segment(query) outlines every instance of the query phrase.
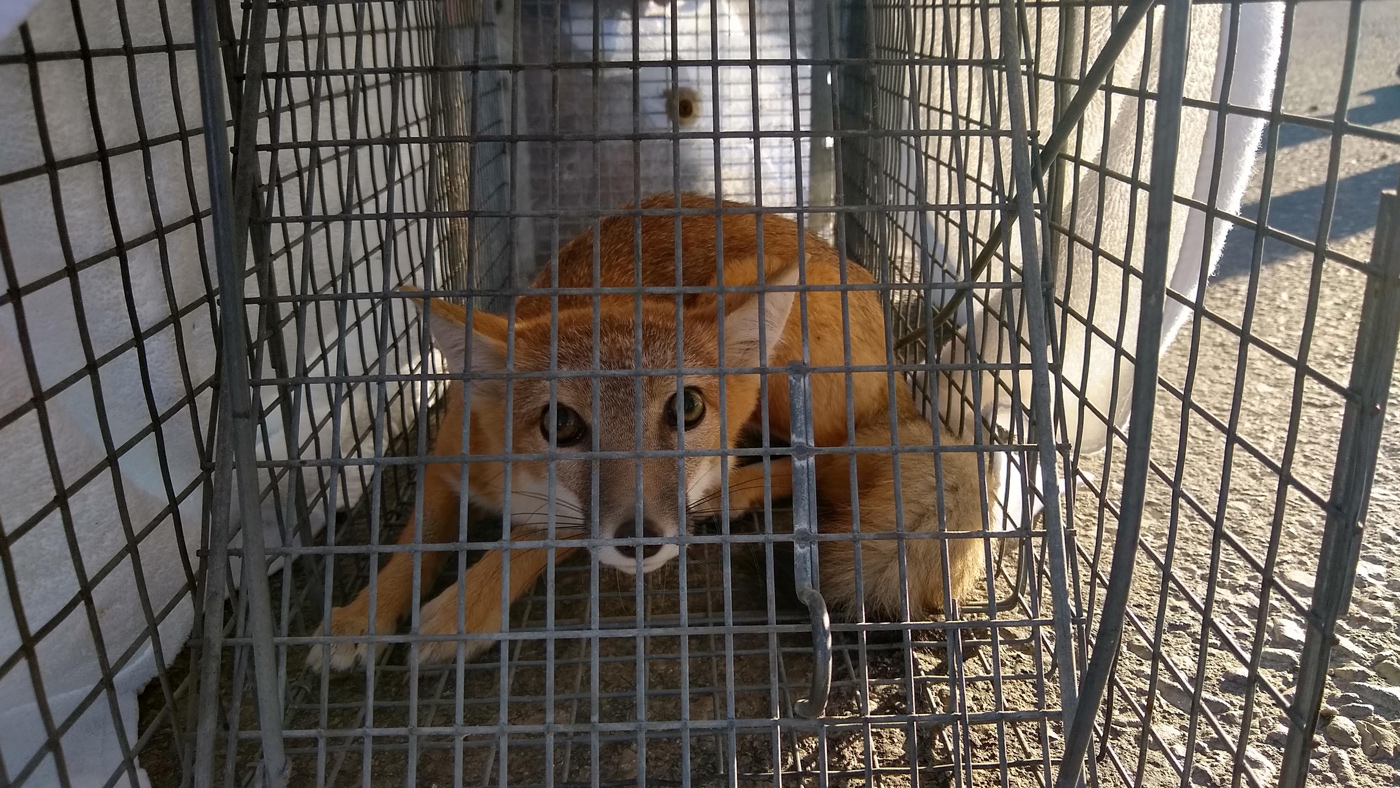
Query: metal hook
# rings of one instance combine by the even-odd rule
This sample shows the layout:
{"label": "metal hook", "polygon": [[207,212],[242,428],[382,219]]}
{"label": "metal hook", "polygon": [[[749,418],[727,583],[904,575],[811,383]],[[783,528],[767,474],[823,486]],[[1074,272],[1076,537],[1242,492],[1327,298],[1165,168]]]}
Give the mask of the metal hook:
{"label": "metal hook", "polygon": [[788,365],[790,409],[790,441],[792,456],[794,572],[798,597],[807,607],[811,621],[813,641],[813,671],[809,697],[794,704],[794,713],[805,718],[817,718],[824,714],[830,690],[832,666],[832,641],[828,605],[813,581],[818,577],[816,544],[815,475],[810,423],[810,385],[808,368],[799,361]]}

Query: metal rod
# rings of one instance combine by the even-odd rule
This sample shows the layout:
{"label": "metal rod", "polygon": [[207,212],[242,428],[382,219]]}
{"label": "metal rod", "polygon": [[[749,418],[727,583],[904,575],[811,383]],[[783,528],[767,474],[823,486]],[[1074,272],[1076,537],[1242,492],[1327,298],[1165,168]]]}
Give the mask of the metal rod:
{"label": "metal rod", "polygon": [[[1053,128],[1051,134],[1034,159],[1030,180],[1032,186],[1042,180],[1048,167],[1057,159],[1123,50],[1157,0],[1133,0],[1126,8],[1095,61],[1087,72],[1076,93]],[[989,234],[969,273],[968,286],[977,281],[988,267],[1010,226],[1018,218],[1018,212],[1005,212]],[[948,324],[969,292],[969,288],[955,290],[933,316],[931,323],[914,327],[898,340],[895,349],[901,349],[922,339],[929,324],[937,328]],[[1024,192],[1019,184],[1016,192]]]}
{"label": "metal rod", "polygon": [[811,689],[807,699],[799,700],[794,704],[794,712],[800,717],[817,718],[824,714],[829,694],[832,669],[832,640],[828,606],[813,581],[818,577],[816,541],[816,498],[814,457],[811,451],[810,400],[810,379],[807,367],[800,362],[793,362],[788,367],[790,410],[790,442],[792,453],[792,475],[794,574],[798,598],[807,606],[811,620],[813,643]]}
{"label": "metal rod", "polygon": [[[211,788],[214,782],[214,760],[217,747],[218,714],[222,705],[220,701],[221,665],[224,625],[224,605],[227,591],[229,528],[229,509],[233,479],[232,454],[216,450],[211,506],[203,566],[205,593],[201,611],[203,619],[203,635],[199,657],[198,715],[196,733],[196,757],[193,776],[193,788]],[[215,437],[220,440],[231,431],[228,398],[219,397]]]}
{"label": "metal rod", "polygon": [[269,787],[285,785],[288,765],[283,752],[280,681],[278,677],[271,606],[254,443],[255,416],[250,405],[246,321],[240,260],[235,257],[237,231],[233,211],[228,137],[214,18],[210,0],[192,0],[193,24],[210,192],[210,199],[220,303],[219,316],[220,357],[222,374],[221,399],[228,401],[230,432],[221,438],[231,440],[239,498],[239,516],[243,539],[243,590],[249,602],[257,710],[262,743],[265,780]]}
{"label": "metal rod", "polygon": [[[834,129],[834,100],[836,67],[824,62],[812,66],[810,78],[810,127],[812,134],[809,152],[809,192],[807,203],[809,207],[828,207],[834,205],[836,194],[835,153],[836,138],[827,133]],[[812,19],[812,45],[814,58],[820,61],[829,59],[832,42],[831,29],[833,6],[830,0],[813,0],[811,11]],[[809,229],[824,237],[830,237],[834,231],[835,213],[818,213],[809,218]]]}
{"label": "metal rod", "polygon": [[1327,676],[1331,648],[1336,642],[1335,623],[1346,615],[1350,603],[1362,540],[1364,520],[1377,462],[1400,331],[1400,198],[1394,190],[1381,194],[1372,258],[1377,273],[1367,279],[1353,360],[1350,391],[1345,410],[1326,521],[1296,689],[1289,711],[1290,723],[1280,775],[1279,788],[1301,788],[1305,784]]}
{"label": "metal rod", "polygon": [[1034,220],[1032,180],[1038,177],[1031,170],[1026,98],[1022,78],[1019,26],[1015,0],[1000,0],[1001,45],[1006,63],[1009,118],[1012,131],[1010,150],[1016,195],[1013,203],[1026,231],[1020,233],[1032,373],[1031,414],[1035,428],[1044,522],[1053,617],[1056,631],[1055,658],[1059,668],[1062,716],[1066,729],[1072,727],[1076,713],[1075,656],[1073,633],[1074,617],[1069,598],[1066,550],[1059,501],[1049,358],[1047,292],[1044,287],[1036,233],[1028,231]]}
{"label": "metal rod", "polygon": [[[250,241],[257,275],[257,305],[263,310],[259,322],[271,368],[292,374],[282,329],[284,320],[277,296],[277,280],[271,258],[270,225],[264,221],[264,204],[258,197],[265,194],[256,162],[258,109],[266,71],[266,38],[268,3],[264,0],[249,6],[245,35],[234,23],[230,6],[220,3],[216,8],[216,25],[225,44],[223,62],[226,74],[240,74],[240,80],[226,80],[229,105],[237,119],[234,146],[233,215],[235,228],[247,227],[247,232],[235,231],[234,259],[245,260]],[[306,545],[315,541],[310,529],[310,509],[303,472],[294,470],[287,475],[291,488],[285,495],[281,525],[283,538],[290,544],[295,532]],[[276,403],[283,423],[283,444],[290,459],[298,456],[300,388],[286,383],[277,385]],[[318,564],[303,560],[300,568],[307,576],[303,585],[311,598],[308,609],[319,611],[323,603]],[[241,70],[237,55],[240,41],[247,42]],[[278,124],[274,119],[269,133],[277,140]],[[290,560],[283,565],[289,573],[296,562]],[[241,112],[243,106],[252,107],[250,112]],[[292,303],[293,313],[300,306]]]}
{"label": "metal rod", "polygon": [[[1120,514],[1110,574],[1093,649],[1080,686],[1079,699],[1083,709],[1090,710],[1100,706],[1119,646],[1134,570],[1149,467],[1165,295],[1185,71],[1189,47],[1191,0],[1166,0],[1159,71],[1159,92],[1154,117],[1151,179],[1143,256],[1143,273],[1131,405],[1132,422],[1127,441]],[[1079,714],[1068,728],[1057,788],[1070,788],[1078,783],[1093,730],[1094,714]]]}

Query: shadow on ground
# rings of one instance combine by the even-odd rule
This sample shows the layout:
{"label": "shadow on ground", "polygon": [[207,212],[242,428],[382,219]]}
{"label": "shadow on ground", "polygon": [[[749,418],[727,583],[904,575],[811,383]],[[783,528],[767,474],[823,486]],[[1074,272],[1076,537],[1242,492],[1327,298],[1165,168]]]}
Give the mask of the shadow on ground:
{"label": "shadow on ground", "polygon": [[[1327,139],[1332,134],[1330,130],[1285,123],[1279,132],[1276,178],[1283,179],[1292,174],[1287,171],[1307,161],[1321,169],[1314,178],[1314,186],[1271,196],[1269,202],[1268,226],[1310,242],[1317,240],[1328,195],[1325,157],[1289,157],[1288,151],[1306,143]],[[1388,163],[1363,172],[1338,179],[1327,241],[1332,244],[1373,229],[1376,219],[1377,199],[1380,192],[1400,185],[1400,164]],[[1373,99],[1370,103],[1350,110],[1346,118],[1350,124],[1377,126],[1400,119],[1400,85],[1392,85],[1365,92]],[[1248,275],[1255,252],[1256,233],[1237,227],[1230,233],[1216,272],[1217,279]],[[1269,237],[1263,239],[1260,255],[1261,264],[1268,265],[1290,257],[1299,250],[1294,243]],[[1241,208],[1240,216],[1257,220],[1260,214],[1260,201]],[[1350,151],[1344,146],[1340,157],[1346,158]]]}

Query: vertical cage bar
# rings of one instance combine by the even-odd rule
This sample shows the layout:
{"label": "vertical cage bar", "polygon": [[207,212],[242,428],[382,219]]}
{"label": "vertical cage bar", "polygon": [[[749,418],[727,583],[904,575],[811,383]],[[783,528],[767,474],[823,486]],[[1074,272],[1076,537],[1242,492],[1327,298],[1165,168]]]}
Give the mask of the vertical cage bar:
{"label": "vertical cage bar", "polygon": [[[246,260],[250,243],[257,277],[257,291],[262,300],[257,322],[273,373],[284,380],[294,377],[282,332],[283,316],[270,254],[272,240],[262,201],[263,185],[250,145],[256,138],[259,104],[264,84],[268,6],[266,1],[248,4],[246,27],[235,26],[230,6],[222,3],[216,7],[216,23],[223,46],[224,73],[240,75],[238,79],[226,79],[228,101],[237,121],[235,167],[233,179],[233,209],[236,227],[247,228],[234,236],[234,260]],[[304,476],[300,471],[287,470],[288,487],[279,524],[285,544],[300,536],[306,546],[314,542],[310,527],[310,510]],[[297,387],[286,382],[276,384],[275,402],[283,425],[284,444],[288,457],[299,457],[297,417],[300,393]],[[321,583],[313,580],[304,584],[310,595],[309,610],[321,609]],[[302,560],[298,566],[313,579],[319,574],[319,566],[312,560]],[[296,556],[289,556],[283,566],[289,573],[297,563]],[[239,63],[240,43],[245,58]]]}
{"label": "vertical cage bar", "polygon": [[[231,491],[233,481],[232,456],[229,452],[215,452],[214,484],[203,564],[205,591],[201,611],[203,631],[199,655],[198,713],[195,745],[194,788],[211,788],[215,779],[215,759],[218,737],[218,715],[220,710],[221,670],[224,626],[224,605],[227,591],[229,530]],[[231,432],[229,407],[227,397],[219,397],[215,435],[221,440]]]}
{"label": "vertical cage bar", "polygon": [[1279,784],[1280,788],[1300,788],[1305,784],[1327,676],[1331,648],[1336,642],[1335,625],[1348,611],[1361,547],[1364,519],[1378,459],[1400,329],[1400,197],[1395,190],[1381,194],[1372,258],[1376,270],[1368,277],[1351,368],[1352,372],[1337,456],[1304,647],[1301,656],[1297,687],[1288,713],[1290,720]]}
{"label": "vertical cage bar", "polygon": [[[1182,105],[1190,32],[1191,0],[1168,0],[1165,5],[1159,72],[1159,88],[1154,117],[1151,180],[1143,255],[1143,276],[1140,298],[1140,317],[1131,400],[1132,423],[1127,442],[1119,524],[1116,532],[1113,558],[1095,643],[1080,686],[1079,698],[1085,710],[1099,707],[1118,652],[1134,570],[1148,475],[1157,383]],[[1056,787],[1069,788],[1079,781],[1093,728],[1094,714],[1080,714],[1067,729],[1064,754]]]}
{"label": "vertical cage bar", "polygon": [[192,0],[193,26],[207,158],[214,245],[220,295],[219,326],[222,400],[228,402],[230,431],[221,438],[232,441],[243,543],[243,592],[248,596],[258,718],[262,744],[265,781],[270,788],[285,784],[287,763],[283,752],[280,685],[277,671],[270,589],[266,572],[266,559],[254,444],[255,416],[251,409],[243,283],[235,248],[246,248],[237,240],[246,229],[246,214],[240,217],[234,209],[227,129],[213,11],[210,0]]}
{"label": "vertical cage bar", "polygon": [[[834,131],[834,90],[835,69],[831,61],[832,55],[831,16],[833,12],[833,0],[813,0],[810,12],[812,16],[812,51],[813,65],[809,76],[810,96],[809,196],[808,207],[834,207],[836,197],[835,166],[835,137],[824,133]],[[821,236],[830,238],[834,231],[835,214],[830,212],[808,214],[807,222],[809,229]]]}
{"label": "vertical cage bar", "polygon": [[1036,242],[1033,181],[1026,101],[1020,48],[1019,15],[1014,0],[1000,0],[1000,34],[1006,70],[1015,213],[1022,225],[1020,237],[1032,373],[1031,410],[1044,506],[1042,510],[1056,640],[1054,657],[1058,662],[1062,717],[1066,729],[1073,726],[1076,711],[1075,662],[1073,614],[1069,598],[1066,547],[1063,532],[1055,463],[1056,458],[1049,358],[1048,292],[1043,281],[1042,260]]}

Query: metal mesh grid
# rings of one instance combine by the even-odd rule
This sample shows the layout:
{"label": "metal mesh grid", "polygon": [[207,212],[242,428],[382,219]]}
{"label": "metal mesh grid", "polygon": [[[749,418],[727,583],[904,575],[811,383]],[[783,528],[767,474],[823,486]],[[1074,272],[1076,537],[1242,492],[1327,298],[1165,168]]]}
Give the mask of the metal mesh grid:
{"label": "metal mesh grid", "polygon": [[[547,263],[560,245],[589,227],[588,213],[600,206],[616,208],[657,192],[689,190],[767,207],[786,214],[808,201],[808,187],[799,171],[809,159],[810,137],[793,131],[810,129],[812,14],[806,2],[791,9],[786,4],[689,1],[663,4],[622,2],[520,3],[520,61],[527,66],[519,76],[522,144],[513,147],[524,191],[517,215],[544,214],[533,221],[535,246],[521,263],[530,273]],[[691,99],[690,114],[677,113],[680,100]]]}
{"label": "metal mesh grid", "polygon": [[[44,725],[28,751],[5,741],[0,781],[65,783],[79,725],[105,713],[122,736],[109,783],[208,784],[255,780],[323,785],[820,784],[1065,784],[1086,746],[1085,780],[1102,785],[1300,785],[1303,778],[1387,785],[1387,758],[1312,735],[1332,717],[1356,717],[1357,736],[1376,738],[1395,712],[1371,668],[1392,644],[1394,560],[1359,545],[1358,524],[1393,514],[1392,432],[1381,442],[1395,350],[1400,214],[1394,195],[1400,129],[1386,41],[1400,21],[1387,3],[1198,3],[1148,3],[585,3],[351,2],[193,3],[208,22],[163,2],[44,4],[0,54],[0,78],[25,107],[0,182],[5,315],[22,371],[0,419],[0,441],[40,460],[4,483],[53,493],[0,496],[0,561],[16,637],[0,654],[0,688],[28,684]],[[801,712],[823,662],[807,611],[790,594],[794,512],[695,524],[678,563],[636,579],[575,555],[511,609],[509,629],[484,657],[443,669],[416,666],[418,613],[396,634],[371,635],[377,667],[324,676],[302,667],[308,650],[328,642],[317,622],[372,581],[367,569],[424,501],[421,470],[437,433],[444,372],[408,299],[388,291],[412,283],[499,314],[566,241],[643,195],[719,186],[723,194],[796,219],[873,273],[888,329],[885,372],[968,439],[1000,506],[977,557],[988,577],[944,617],[921,621],[834,620],[831,693],[819,720]],[[63,534],[74,577],[43,598],[24,567],[43,534]],[[215,335],[247,353],[247,383],[216,431]],[[500,542],[500,524],[477,511],[453,548],[457,573]],[[55,653],[67,629],[92,642],[97,665],[68,683]],[[121,533],[95,563],[82,527],[93,506],[116,511]],[[55,423],[88,418],[94,451],[74,462]],[[150,657],[160,677],[135,708],[121,671]],[[199,600],[220,612],[197,628],[189,664],[173,653]],[[1259,68],[1212,80],[1200,64],[1215,51]],[[1230,161],[1253,156],[1252,129],[1263,129],[1258,165],[1232,195]],[[154,464],[156,489],[135,491],[117,468]],[[214,256],[244,291],[215,305]],[[1277,61],[1256,26],[1267,17],[1282,25]],[[266,546],[270,579],[240,566]],[[681,96],[700,110],[694,123],[675,117]],[[1219,267],[1183,265],[1194,245]],[[48,88],[72,74],[78,97]]]}
{"label": "metal mesh grid", "polygon": [[[1308,756],[1329,666],[1323,643],[1332,637],[1333,617],[1345,609],[1351,573],[1340,556],[1360,515],[1349,474],[1369,472],[1351,462],[1380,440],[1381,421],[1356,420],[1358,411],[1384,405],[1389,383],[1373,389],[1369,374],[1388,376],[1395,353],[1389,296],[1361,294],[1390,276],[1383,238],[1387,212],[1376,208],[1380,191],[1400,183],[1394,165],[1373,166],[1395,152],[1396,128],[1361,128],[1380,108],[1352,115],[1362,95],[1394,80],[1391,72],[1362,65],[1385,56],[1366,26],[1393,31],[1396,19],[1378,5],[1305,4],[1276,9],[1283,27],[1272,101],[1235,97],[1248,92],[1247,78],[1216,78],[1221,100],[1186,91],[1181,124],[1206,125],[1199,146],[1216,169],[1175,187],[1176,220],[1205,226],[1181,243],[1220,248],[1222,228],[1232,228],[1216,277],[1172,275],[1166,291],[1166,321],[1184,320],[1180,336],[1160,361],[1154,427],[1137,458],[1125,431],[1112,429],[1102,455],[1070,454],[1065,471],[1069,512],[1079,531],[1076,546],[1085,567],[1085,620],[1093,620],[1104,607],[1108,549],[1134,504],[1124,490],[1125,466],[1145,462],[1137,574],[1128,597],[1127,624],[1109,684],[1098,779],[1134,785],[1183,782],[1267,785],[1305,779],[1389,780],[1385,759],[1355,752],[1355,768],[1333,732]],[[1217,173],[1237,149],[1230,132],[1266,117],[1259,165],[1237,211],[1211,211],[1229,187]],[[1068,191],[1058,207],[1065,220],[1050,223],[1047,245],[1094,257],[1098,266],[1117,264],[1075,218],[1104,211],[1081,186]],[[1094,167],[1145,195],[1148,162],[1134,156],[1131,168],[1066,155],[1067,183],[1084,182],[1081,173]],[[1225,7],[1220,21],[1222,51],[1246,53],[1253,47],[1250,7]],[[1332,665],[1365,662],[1384,645],[1360,621],[1354,633],[1365,654],[1343,636]],[[1093,313],[1057,297],[1062,339],[1070,351],[1075,322],[1094,324]],[[1329,704],[1355,688],[1336,680],[1324,690]],[[1148,77],[1137,86],[1109,84],[1124,97],[1153,86]],[[1047,68],[1038,75],[1050,92],[1060,79]],[[1324,141],[1312,148],[1294,147],[1313,134]],[[1369,153],[1344,166],[1349,150]],[[1380,347],[1367,345],[1372,332],[1383,338]]]}
{"label": "metal mesh grid", "polygon": [[[647,577],[644,587],[586,563],[556,570],[548,597],[526,602],[495,658],[443,671],[398,668],[413,649],[379,647],[380,671],[333,678],[298,672],[305,644],[324,642],[315,620],[327,607],[313,593],[302,629],[293,609],[283,609],[289,680],[283,735],[291,768],[321,783],[379,781],[541,784],[645,779],[761,782],[801,775],[889,777],[934,772],[1049,776],[1049,723],[1059,715],[1055,693],[1046,687],[1048,614],[1037,602],[983,630],[943,625],[838,624],[833,706],[864,721],[811,724],[794,715],[795,695],[811,676],[809,624],[783,598],[774,539],[731,522],[728,533],[693,536],[681,570]],[[468,177],[472,194],[501,195],[510,208],[473,211],[467,235],[514,238],[515,252],[481,243],[467,247],[467,268],[519,278],[531,272],[530,237],[538,261],[607,210],[658,189],[712,190],[718,177],[727,194],[791,216],[805,200],[811,142],[786,130],[809,123],[808,11],[768,4],[760,9],[722,6],[632,9],[648,36],[626,34],[626,9],[535,6],[484,10],[478,27],[455,36],[467,106],[457,116],[509,131],[498,147],[491,130],[474,132]],[[367,507],[352,531],[336,533],[332,545],[385,544],[415,503],[407,500],[396,517]],[[313,450],[301,452],[301,463],[361,474],[395,466],[386,454],[341,460]],[[701,116],[692,126],[667,117],[665,89],[693,85]],[[367,582],[362,563],[341,561],[334,584],[354,594]],[[982,655],[960,665],[955,689],[946,679],[949,649]],[[752,48],[725,27],[760,19]],[[467,531],[465,546],[486,548],[499,530]],[[671,18],[680,36],[673,47],[651,27]],[[1015,565],[987,586],[1009,596]],[[511,62],[511,51],[523,52],[508,81],[490,65]],[[756,574],[769,580],[738,595],[731,586]],[[659,56],[695,60],[696,66],[647,65]],[[914,280],[880,273],[887,285],[910,285]],[[383,635],[371,638],[387,645],[414,639]],[[427,454],[428,433],[417,430],[418,451]],[[251,745],[261,734],[247,727],[240,736]],[[489,294],[477,304],[510,304]],[[600,36],[581,36],[598,19]],[[870,201],[863,210],[883,210],[888,203]],[[823,218],[802,213],[799,220],[819,224]]]}
{"label": "metal mesh grid", "polygon": [[[210,216],[188,13],[161,3],[44,5],[0,45],[0,93],[5,104],[0,175],[0,258],[6,289],[0,297],[0,355],[6,368],[0,394],[0,442],[7,459],[0,487],[0,690],[6,717],[0,724],[0,783],[56,785],[95,778],[133,785],[139,776],[137,754],[157,740],[170,743],[178,759],[190,757],[187,721],[178,710],[192,687],[176,664],[190,621],[199,572],[200,527],[211,489],[205,463],[212,447],[213,360],[201,352],[211,344],[215,310],[205,252]],[[142,715],[134,695],[154,676],[148,695],[158,713]],[[94,754],[77,743],[104,730],[108,750]],[[152,24],[131,24],[145,14]]]}

